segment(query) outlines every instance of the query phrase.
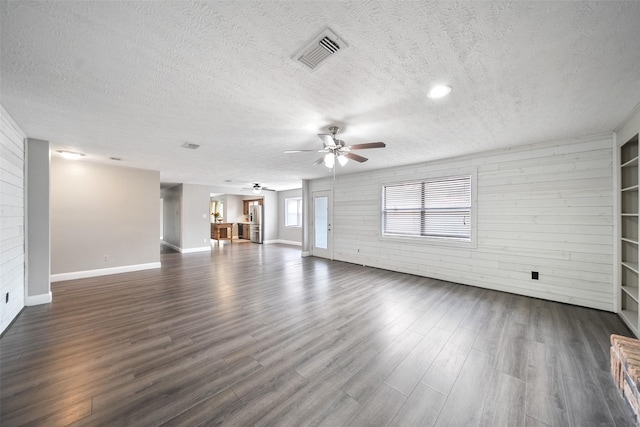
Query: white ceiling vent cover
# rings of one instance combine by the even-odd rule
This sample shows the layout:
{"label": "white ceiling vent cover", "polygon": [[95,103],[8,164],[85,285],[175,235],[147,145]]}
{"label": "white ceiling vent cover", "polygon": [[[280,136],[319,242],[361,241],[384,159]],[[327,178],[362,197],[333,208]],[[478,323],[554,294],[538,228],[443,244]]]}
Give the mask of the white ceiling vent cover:
{"label": "white ceiling vent cover", "polygon": [[349,46],[331,30],[326,28],[306,46],[292,58],[311,70],[315,69],[325,61],[329,57],[348,47]]}
{"label": "white ceiling vent cover", "polygon": [[186,142],[181,146],[187,149],[197,149],[200,145],[198,144],[187,142]]}

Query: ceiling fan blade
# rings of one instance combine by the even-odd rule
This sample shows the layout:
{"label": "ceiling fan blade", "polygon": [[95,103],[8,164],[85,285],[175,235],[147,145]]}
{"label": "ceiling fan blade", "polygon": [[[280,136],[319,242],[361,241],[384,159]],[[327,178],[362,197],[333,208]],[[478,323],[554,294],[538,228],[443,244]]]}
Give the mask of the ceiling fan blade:
{"label": "ceiling fan blade", "polygon": [[318,137],[322,140],[325,145],[325,146],[334,147],[336,146],[332,135],[330,134],[318,134]]}
{"label": "ceiling fan blade", "polygon": [[376,148],[383,148],[387,145],[383,142],[373,142],[371,143],[356,144],[348,147],[351,150],[369,149]]}
{"label": "ceiling fan blade", "polygon": [[343,154],[346,157],[352,160],[362,163],[367,161],[368,159],[366,158],[353,153],[348,152]]}
{"label": "ceiling fan blade", "polygon": [[315,149],[309,149],[307,150],[287,150],[283,151],[283,153],[288,154],[304,152],[319,152],[319,150]]}
{"label": "ceiling fan blade", "polygon": [[315,161],[312,165],[314,166],[319,165],[324,163],[324,156]]}

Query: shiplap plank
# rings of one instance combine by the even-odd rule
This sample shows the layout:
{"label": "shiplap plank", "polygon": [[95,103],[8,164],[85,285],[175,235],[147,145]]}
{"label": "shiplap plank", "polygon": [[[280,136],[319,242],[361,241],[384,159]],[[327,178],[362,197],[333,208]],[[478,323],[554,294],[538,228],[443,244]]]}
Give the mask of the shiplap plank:
{"label": "shiplap plank", "polygon": [[478,232],[478,237],[483,238],[490,238],[507,240],[508,239],[514,239],[532,241],[569,243],[611,245],[612,243],[610,235],[598,235],[570,233],[566,230],[561,233],[546,233],[538,232],[534,229],[528,229],[530,230],[514,232],[512,231],[504,232],[495,230]]}
{"label": "shiplap plank", "polygon": [[536,200],[549,200],[560,199],[573,202],[578,204],[580,198],[597,198],[604,197],[613,198],[610,189],[603,187],[601,188],[585,188],[573,190],[549,191],[531,191],[527,193],[525,198],[517,192],[499,193],[483,193],[481,199],[483,201],[510,200],[515,200],[533,202]]}
{"label": "shiplap plank", "polygon": [[533,224],[564,225],[570,226],[577,225],[613,225],[613,217],[602,215],[598,216],[590,215],[572,217],[563,215],[556,216],[534,215],[498,215],[500,216],[486,215],[478,213],[479,226],[485,223],[513,223],[522,224],[524,228]]}
{"label": "shiplap plank", "polygon": [[9,195],[18,196],[23,195],[24,191],[22,187],[20,186],[15,185],[2,181],[0,181],[0,194],[4,196],[5,195]]}
{"label": "shiplap plank", "polygon": [[[611,225],[581,225],[571,224],[571,231],[575,234],[609,236],[610,238],[613,229]],[[522,225],[519,223],[500,223],[496,222],[492,223],[488,222],[484,222],[478,232],[488,232],[492,231],[507,232],[517,232],[522,231]],[[531,227],[537,233],[545,234],[552,233],[564,233],[568,230],[566,225],[543,224],[537,224]]]}

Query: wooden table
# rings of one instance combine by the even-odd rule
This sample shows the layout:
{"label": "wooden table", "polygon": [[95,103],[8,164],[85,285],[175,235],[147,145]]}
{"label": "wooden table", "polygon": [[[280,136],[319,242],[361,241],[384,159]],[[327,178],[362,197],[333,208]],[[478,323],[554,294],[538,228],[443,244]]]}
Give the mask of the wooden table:
{"label": "wooden table", "polygon": [[218,240],[218,241],[223,240],[230,240],[232,243],[233,232],[232,234],[233,227],[233,223],[227,223],[220,222],[216,223],[211,223],[211,239]]}

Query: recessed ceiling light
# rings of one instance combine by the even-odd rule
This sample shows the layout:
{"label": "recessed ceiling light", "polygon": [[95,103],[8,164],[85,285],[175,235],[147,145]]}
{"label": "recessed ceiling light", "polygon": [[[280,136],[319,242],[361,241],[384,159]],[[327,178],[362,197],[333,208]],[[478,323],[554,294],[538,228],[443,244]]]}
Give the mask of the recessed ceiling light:
{"label": "recessed ceiling light", "polygon": [[85,154],[76,152],[62,150],[58,150],[58,152],[63,158],[71,160],[75,160],[79,159],[84,156],[85,156]]}
{"label": "recessed ceiling light", "polygon": [[451,92],[451,87],[446,85],[440,85],[432,87],[428,94],[428,97],[432,99],[436,99],[441,98],[447,95]]}

